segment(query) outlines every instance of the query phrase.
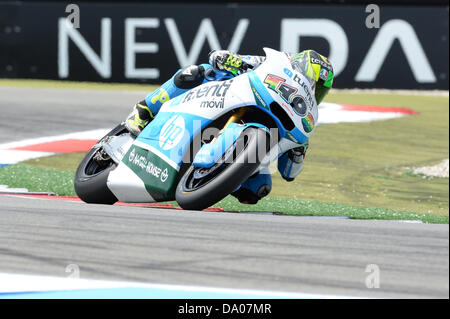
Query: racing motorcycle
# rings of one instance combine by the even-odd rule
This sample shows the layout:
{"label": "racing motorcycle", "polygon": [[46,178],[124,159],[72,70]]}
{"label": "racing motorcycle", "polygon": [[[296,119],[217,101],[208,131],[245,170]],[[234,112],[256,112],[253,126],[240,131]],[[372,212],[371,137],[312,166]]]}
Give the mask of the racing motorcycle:
{"label": "racing motorcycle", "polygon": [[286,54],[269,48],[264,48],[266,59],[258,68],[229,79],[218,71],[209,68],[205,74],[211,80],[164,103],[155,118],[146,126],[138,137],[131,135],[122,123],[113,129],[90,150],[81,162],[76,172],[74,184],[77,195],[86,203],[113,204],[118,201],[133,203],[149,203],[175,200],[184,209],[201,210],[215,204],[240,187],[243,182],[254,174],[268,169],[269,164],[285,151],[304,144],[311,134],[318,117],[317,106],[306,77],[295,70]]}

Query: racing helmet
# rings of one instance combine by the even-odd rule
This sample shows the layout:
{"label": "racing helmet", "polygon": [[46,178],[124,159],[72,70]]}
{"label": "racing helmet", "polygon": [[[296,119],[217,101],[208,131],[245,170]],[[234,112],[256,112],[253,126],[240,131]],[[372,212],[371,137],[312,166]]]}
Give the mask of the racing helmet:
{"label": "racing helmet", "polygon": [[330,61],[327,58],[313,50],[306,50],[299,53],[291,55],[290,58],[293,69],[301,73],[307,77],[315,88],[314,91],[317,104],[320,104],[331,88],[333,83],[334,75],[333,68]]}

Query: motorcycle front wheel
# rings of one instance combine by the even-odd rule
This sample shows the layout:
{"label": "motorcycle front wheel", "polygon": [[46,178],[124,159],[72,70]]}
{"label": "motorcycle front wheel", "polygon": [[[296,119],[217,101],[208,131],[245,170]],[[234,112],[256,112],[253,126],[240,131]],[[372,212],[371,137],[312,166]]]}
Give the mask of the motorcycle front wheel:
{"label": "motorcycle front wheel", "polygon": [[[97,143],[86,155],[78,166],[75,176],[74,183],[74,187],[78,197],[87,203],[111,205],[118,201],[118,200],[108,187],[107,185],[107,181],[110,171],[116,168],[115,162],[111,159],[106,158],[103,160],[99,160],[99,153],[101,150]],[[109,137],[119,135],[128,132],[124,125],[120,124],[110,131],[107,135],[102,138],[99,142]]]}
{"label": "motorcycle front wheel", "polygon": [[265,130],[253,127],[248,127],[240,136],[233,145],[228,149],[220,160],[210,168],[199,168],[191,165],[180,180],[177,186],[175,195],[177,203],[184,209],[193,210],[202,210],[213,205],[221,200],[231,193],[248,178],[254,173],[269,150],[270,141],[270,137]]}

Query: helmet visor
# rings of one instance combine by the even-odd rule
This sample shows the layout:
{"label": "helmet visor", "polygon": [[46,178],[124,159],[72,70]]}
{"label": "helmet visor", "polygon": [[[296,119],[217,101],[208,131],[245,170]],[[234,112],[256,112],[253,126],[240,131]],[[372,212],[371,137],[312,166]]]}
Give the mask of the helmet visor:
{"label": "helmet visor", "polygon": [[312,84],[316,82],[316,76],[315,71],[311,65],[309,56],[304,52],[291,56],[291,65],[294,70],[306,76],[310,82]]}
{"label": "helmet visor", "polygon": [[318,105],[320,104],[328,93],[333,84],[334,76],[333,72],[331,71],[326,70],[322,68],[320,72],[318,81],[317,82],[315,93],[316,101]]}
{"label": "helmet visor", "polygon": [[300,53],[295,54],[291,56],[291,64],[293,69],[306,76],[306,77],[310,82],[311,86],[315,89],[315,96],[317,104],[320,104],[328,93],[333,83],[334,76],[331,64],[325,57],[312,50],[307,50]]}
{"label": "helmet visor", "polygon": [[317,104],[318,105],[320,104],[328,93],[330,89],[328,86],[328,88],[322,85],[317,85],[316,88],[315,92],[315,96]]}

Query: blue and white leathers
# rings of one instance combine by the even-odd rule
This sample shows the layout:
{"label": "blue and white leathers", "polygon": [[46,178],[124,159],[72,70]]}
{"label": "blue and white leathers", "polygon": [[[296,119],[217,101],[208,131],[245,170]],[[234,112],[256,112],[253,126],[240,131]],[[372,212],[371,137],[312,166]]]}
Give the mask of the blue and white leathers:
{"label": "blue and white leathers", "polygon": [[194,87],[208,82],[212,80],[219,80],[222,75],[217,73],[216,78],[208,77],[199,74],[198,77],[200,81],[187,86],[189,88],[184,88],[177,86],[175,82],[175,78],[180,75],[180,73],[184,72],[192,74],[192,67],[196,68],[195,72],[198,72],[198,68],[201,68],[207,75],[212,68],[209,64],[202,64],[198,66],[191,66],[184,69],[179,70],[167,81],[154,91],[148,94],[145,98],[146,105],[148,106],[153,115],[156,115],[159,111],[163,103],[164,103],[188,91]]}

